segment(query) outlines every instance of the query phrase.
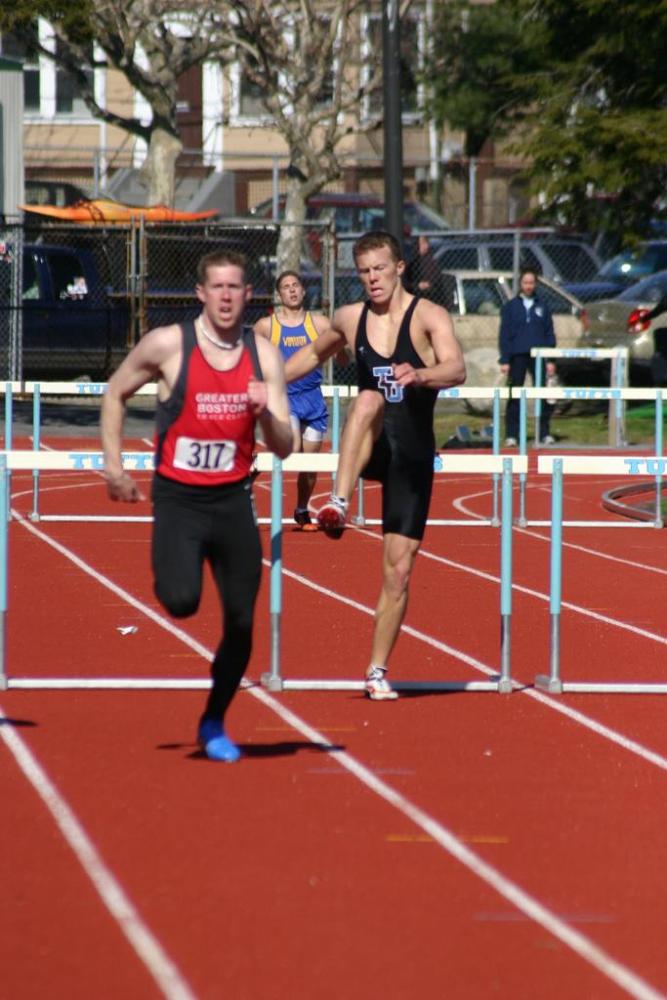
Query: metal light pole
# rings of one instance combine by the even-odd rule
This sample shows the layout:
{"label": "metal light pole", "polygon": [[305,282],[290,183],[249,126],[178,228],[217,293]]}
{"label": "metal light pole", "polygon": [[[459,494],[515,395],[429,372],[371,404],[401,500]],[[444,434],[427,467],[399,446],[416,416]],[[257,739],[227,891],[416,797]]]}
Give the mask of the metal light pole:
{"label": "metal light pole", "polygon": [[398,0],[383,0],[382,11],[384,131],[385,228],[403,244],[403,164],[400,77],[400,24],[398,6]]}

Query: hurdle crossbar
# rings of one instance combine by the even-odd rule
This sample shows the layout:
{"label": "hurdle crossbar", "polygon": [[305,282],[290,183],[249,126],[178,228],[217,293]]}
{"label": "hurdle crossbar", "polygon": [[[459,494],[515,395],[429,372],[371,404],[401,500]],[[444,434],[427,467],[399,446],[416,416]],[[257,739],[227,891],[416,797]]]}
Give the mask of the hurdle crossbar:
{"label": "hurdle crossbar", "polygon": [[[527,458],[523,456],[465,455],[440,455],[441,463],[438,473],[500,473],[502,477],[502,511],[500,529],[501,582],[500,593],[500,614],[501,632],[500,671],[498,676],[486,681],[427,681],[421,682],[391,681],[397,691],[418,690],[441,691],[489,691],[505,693],[512,691],[511,666],[512,528],[512,476],[527,469]],[[262,683],[270,690],[363,690],[363,681],[334,679],[297,679],[284,677],[281,671],[280,646],[280,629],[282,609],[282,534],[280,525],[283,492],[281,463],[275,459],[272,484],[271,572],[272,576],[270,592],[271,640],[271,658],[269,671],[262,675]]]}
{"label": "hurdle crossbar", "polygon": [[[64,451],[60,452],[0,451],[0,688],[103,689],[180,689],[206,687],[210,682],[205,680],[149,678],[14,678],[7,675],[5,650],[8,560],[8,500],[7,477],[10,470],[38,468],[53,470],[86,471],[100,469],[103,457],[101,452]],[[406,691],[492,691],[505,693],[512,690],[510,645],[512,581],[512,476],[527,469],[527,458],[523,456],[505,456],[457,454],[441,458],[439,473],[498,473],[502,475],[502,513],[500,529],[501,582],[500,591],[501,646],[499,675],[487,681],[396,681],[396,689]],[[269,453],[258,455],[258,464],[263,471],[271,470],[272,485],[270,613],[271,643],[270,671],[262,676],[262,683],[272,690],[362,690],[364,681],[337,679],[284,679],[281,674],[280,628],[282,612],[282,475],[284,469],[331,471],[339,456],[331,454],[295,454],[282,462]],[[152,452],[125,452],[126,468],[150,469]]]}
{"label": "hurdle crossbar", "polygon": [[[535,359],[535,387],[542,386],[542,361],[567,358],[586,359],[596,361],[611,360],[611,387],[621,388],[627,384],[629,349],[625,347],[615,347],[610,349],[598,348],[532,348],[530,353]],[[624,435],[624,405],[620,397],[616,397],[615,402],[609,404],[609,445],[622,446]],[[541,399],[537,397],[535,403],[535,445],[539,440],[539,425],[541,413]]]}
{"label": "hurdle crossbar", "polygon": [[551,476],[550,604],[550,630],[549,675],[538,674],[535,679],[536,688],[554,694],[569,692],[586,693],[590,692],[635,694],[640,693],[667,694],[667,683],[655,682],[580,682],[564,681],[561,676],[560,637],[560,624],[562,597],[562,574],[563,484],[563,475],[610,475],[617,478],[645,476],[663,476],[667,470],[667,458],[660,456],[645,457],[631,456],[549,456],[538,457],[538,474]]}

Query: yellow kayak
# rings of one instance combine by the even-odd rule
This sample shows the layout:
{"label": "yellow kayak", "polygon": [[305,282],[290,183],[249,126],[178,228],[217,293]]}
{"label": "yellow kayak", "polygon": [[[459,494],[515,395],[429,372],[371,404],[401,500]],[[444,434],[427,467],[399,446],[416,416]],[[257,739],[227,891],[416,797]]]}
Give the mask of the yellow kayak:
{"label": "yellow kayak", "polygon": [[160,222],[196,221],[210,218],[218,214],[217,209],[198,212],[190,212],[173,209],[163,205],[149,206],[134,206],[126,205],[110,200],[96,199],[88,201],[80,201],[72,205],[64,207],[45,205],[24,204],[17,206],[24,211],[45,216],[55,219],[83,223],[129,222],[142,216],[146,221]]}

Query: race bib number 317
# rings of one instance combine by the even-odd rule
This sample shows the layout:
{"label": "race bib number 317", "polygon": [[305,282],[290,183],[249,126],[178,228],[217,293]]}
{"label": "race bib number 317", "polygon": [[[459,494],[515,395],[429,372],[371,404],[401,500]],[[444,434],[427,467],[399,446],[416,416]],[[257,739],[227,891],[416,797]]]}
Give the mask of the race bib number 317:
{"label": "race bib number 317", "polygon": [[236,443],[232,441],[220,440],[200,440],[183,437],[179,437],[176,442],[173,464],[175,468],[207,473],[228,472],[233,469],[236,452]]}

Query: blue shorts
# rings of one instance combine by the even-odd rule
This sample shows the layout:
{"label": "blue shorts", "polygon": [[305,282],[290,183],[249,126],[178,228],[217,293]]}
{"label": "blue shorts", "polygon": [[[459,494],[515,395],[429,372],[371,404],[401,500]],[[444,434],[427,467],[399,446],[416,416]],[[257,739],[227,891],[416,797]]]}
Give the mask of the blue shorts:
{"label": "blue shorts", "polygon": [[289,410],[291,416],[297,418],[302,428],[309,427],[324,434],[328,424],[328,410],[320,389],[316,388],[288,395]]}

